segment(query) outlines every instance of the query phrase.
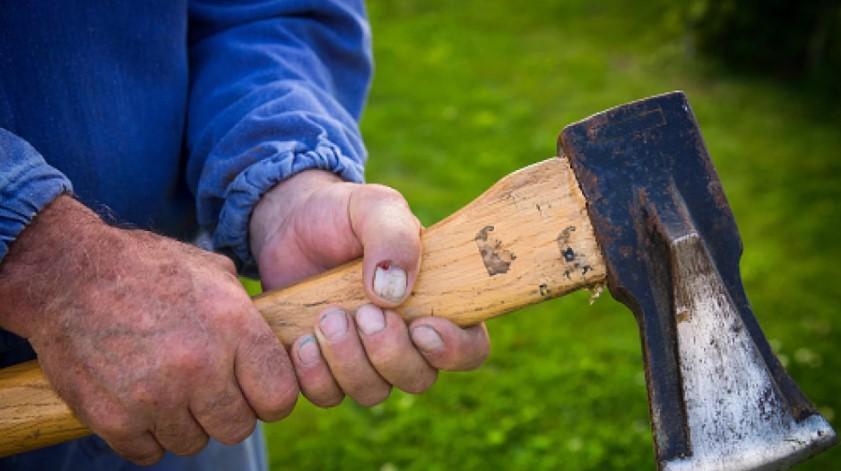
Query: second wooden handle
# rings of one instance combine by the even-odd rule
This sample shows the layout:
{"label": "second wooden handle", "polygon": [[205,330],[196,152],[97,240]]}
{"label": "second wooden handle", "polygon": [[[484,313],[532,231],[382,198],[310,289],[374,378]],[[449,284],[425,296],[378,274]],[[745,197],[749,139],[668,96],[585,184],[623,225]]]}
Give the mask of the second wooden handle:
{"label": "second wooden handle", "polygon": [[[423,257],[420,273],[410,297],[397,311],[407,320],[422,316],[442,316],[465,327],[527,305],[603,281],[605,277],[605,268],[586,210],[586,204],[566,158],[551,158],[508,175],[464,208],[426,230],[423,236]],[[277,335],[287,346],[300,336],[311,332],[319,314],[331,303],[351,311],[367,301],[362,286],[361,262],[353,262],[292,287],[257,297],[255,303]]]}
{"label": "second wooden handle", "polygon": [[[510,174],[464,208],[426,230],[422,237],[423,257],[420,273],[410,297],[397,311],[407,320],[422,316],[441,316],[465,327],[533,303],[559,296],[579,288],[603,282],[605,267],[587,214],[585,201],[566,159],[552,158]],[[51,387],[35,361],[0,370],[0,456],[23,452],[90,434]],[[328,305],[338,305],[350,311],[367,302],[362,283],[361,261],[348,264],[288,288],[264,294],[254,299],[255,304],[284,345],[289,346],[300,336],[311,333],[319,315]]]}

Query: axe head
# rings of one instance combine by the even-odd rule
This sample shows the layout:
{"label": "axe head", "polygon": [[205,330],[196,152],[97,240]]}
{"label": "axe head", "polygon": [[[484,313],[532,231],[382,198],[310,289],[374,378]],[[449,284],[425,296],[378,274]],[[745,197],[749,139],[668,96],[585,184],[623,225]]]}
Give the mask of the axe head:
{"label": "axe head", "polygon": [[833,445],[837,435],[801,392],[774,355],[753,314],[742,285],[739,268],[742,247],[736,224],[684,93],[674,92],[620,106],[566,127],[561,134],[559,150],[568,157],[588,203],[588,211],[608,268],[608,283],[611,294],[634,312],[641,332],[657,464],[661,470],[728,470],[783,469]]}

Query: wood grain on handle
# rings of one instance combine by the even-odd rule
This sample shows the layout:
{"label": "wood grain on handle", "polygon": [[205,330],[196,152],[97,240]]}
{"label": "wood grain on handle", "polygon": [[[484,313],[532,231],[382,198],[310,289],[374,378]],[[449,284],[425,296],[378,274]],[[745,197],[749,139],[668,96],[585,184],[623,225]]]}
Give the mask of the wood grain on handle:
{"label": "wood grain on handle", "polygon": [[[551,158],[508,175],[467,206],[424,232],[421,270],[411,296],[397,311],[407,320],[422,316],[441,316],[464,326],[476,323],[534,303],[602,282],[605,278],[605,266],[595,240],[582,193],[565,158]],[[89,434],[89,430],[79,422],[50,386],[35,361],[0,370],[0,457],[54,444]],[[351,310],[367,302],[362,285],[361,262],[356,261],[309,279],[297,285],[258,296],[253,301],[281,341],[288,347],[300,336],[311,332],[320,313],[331,304]]]}

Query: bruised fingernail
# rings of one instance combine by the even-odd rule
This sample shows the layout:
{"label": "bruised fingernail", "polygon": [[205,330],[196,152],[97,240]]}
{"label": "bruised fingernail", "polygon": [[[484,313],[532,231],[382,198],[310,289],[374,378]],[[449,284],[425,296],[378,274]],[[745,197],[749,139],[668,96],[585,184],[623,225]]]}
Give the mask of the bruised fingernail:
{"label": "bruised fingernail", "polygon": [[327,339],[337,339],[346,333],[348,328],[347,318],[345,312],[338,310],[330,310],[323,314],[320,321],[320,329],[321,331]]}
{"label": "bruised fingernail", "polygon": [[414,343],[422,350],[426,352],[434,352],[443,349],[444,345],[440,336],[433,328],[426,326],[418,326],[411,330],[411,337]]}
{"label": "bruised fingernail", "polygon": [[396,265],[389,263],[381,263],[376,268],[374,276],[373,287],[375,293],[382,298],[394,302],[402,301],[406,293],[407,275],[405,271]]}
{"label": "bruised fingernail", "polygon": [[357,310],[356,317],[357,324],[364,334],[370,335],[380,331],[385,327],[385,319],[382,310],[373,305],[367,304],[362,306]]}
{"label": "bruised fingernail", "polygon": [[301,364],[308,367],[316,364],[321,361],[321,352],[315,339],[312,335],[309,335],[302,337],[298,344],[297,354]]}

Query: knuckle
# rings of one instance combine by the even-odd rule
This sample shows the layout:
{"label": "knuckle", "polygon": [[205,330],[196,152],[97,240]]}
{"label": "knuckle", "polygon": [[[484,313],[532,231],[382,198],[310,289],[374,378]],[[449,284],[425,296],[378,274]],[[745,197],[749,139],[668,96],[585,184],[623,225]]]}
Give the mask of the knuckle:
{"label": "knuckle", "polygon": [[173,345],[169,350],[167,354],[167,365],[171,371],[180,375],[197,373],[203,369],[208,359],[207,352],[202,348],[195,345],[194,342],[188,342],[177,345]]}
{"label": "knuckle", "polygon": [[155,407],[158,401],[159,395],[155,392],[150,384],[146,382],[137,382],[128,386],[125,393],[125,398],[128,402],[127,403],[132,405],[135,407]]}
{"label": "knuckle", "polygon": [[156,439],[163,447],[175,454],[181,456],[192,455],[204,448],[208,441],[208,437],[197,425],[186,422],[179,423],[174,422],[155,425],[154,434]]}
{"label": "knuckle", "polygon": [[419,394],[430,388],[437,380],[437,372],[432,369],[429,373],[423,374],[418,374],[412,377],[410,381],[400,387],[402,391],[412,394]]}
{"label": "knuckle", "polygon": [[409,205],[406,199],[399,191],[387,186],[376,184],[370,184],[365,186],[365,187],[367,193],[366,198],[374,204],[381,204],[390,205],[409,210]]}
{"label": "knuckle", "polygon": [[169,451],[180,456],[191,456],[196,454],[203,449],[204,449],[208,442],[209,436],[203,435],[186,440],[181,436],[177,437],[176,441],[172,442],[172,446],[168,447]]}
{"label": "knuckle", "polygon": [[446,371],[458,371],[465,368],[465,360],[462,351],[455,347],[451,347],[439,352],[435,352],[427,355],[426,357],[432,366],[438,369]]}
{"label": "knuckle", "polygon": [[276,336],[262,325],[258,325],[258,328],[254,328],[242,329],[245,336],[245,341],[240,343],[239,348],[242,355],[255,363],[267,366],[272,364],[281,356],[286,355],[285,351]]}
{"label": "knuckle", "polygon": [[461,345],[452,349],[449,353],[450,353],[444,361],[445,369],[454,370],[458,371],[471,369],[472,365],[475,361],[474,357],[475,355],[470,349],[463,345]]}
{"label": "knuckle", "polygon": [[367,351],[369,358],[373,364],[379,368],[386,367],[393,365],[399,365],[402,361],[404,354],[406,353],[394,336],[384,335],[376,339],[370,339],[367,344]]}
{"label": "knuckle", "polygon": [[379,184],[369,184],[365,187],[369,195],[377,199],[393,202],[399,202],[408,205],[402,194],[398,191],[391,187]]}
{"label": "knuckle", "polygon": [[207,434],[224,444],[230,445],[238,443],[245,439],[254,429],[256,425],[256,417],[239,393],[231,390],[224,390],[208,397],[212,398],[197,405],[193,410],[197,418]]}
{"label": "knuckle", "polygon": [[101,436],[111,440],[127,438],[131,436],[133,427],[132,428],[133,421],[129,415],[124,413],[115,413],[94,414],[89,417],[88,424],[92,430]]}
{"label": "knuckle", "polygon": [[204,425],[208,426],[212,428],[225,424],[228,418],[237,416],[240,412],[240,404],[241,398],[229,388],[221,388],[199,400],[197,400],[191,408],[195,416],[205,418]]}
{"label": "knuckle", "polygon": [[238,291],[238,286],[236,290],[220,290],[217,295],[210,298],[205,306],[206,312],[212,313],[213,322],[217,329],[230,330],[238,331],[242,329],[245,322],[248,318],[254,312],[254,308],[247,295]]}
{"label": "knuckle", "polygon": [[166,448],[171,450],[174,452],[183,446],[188,444],[189,440],[185,439],[182,429],[174,424],[168,425],[155,425],[154,434],[159,443]]}
{"label": "knuckle", "polygon": [[288,416],[292,411],[297,403],[298,393],[297,385],[293,384],[281,391],[281,392],[270,395],[260,413],[260,418],[265,421],[270,422],[278,421]]}
{"label": "knuckle", "polygon": [[371,407],[385,401],[390,396],[391,390],[391,385],[376,385],[378,386],[369,387],[363,390],[350,394],[359,405],[366,407]]}
{"label": "knuckle", "polygon": [[313,404],[323,408],[329,408],[337,406],[342,403],[345,396],[343,392],[331,389],[329,390],[311,394],[308,398]]}
{"label": "knuckle", "polygon": [[254,417],[242,418],[239,420],[233,421],[216,435],[213,437],[225,445],[234,445],[240,443],[250,436],[254,432],[256,425],[256,420]]}
{"label": "knuckle", "polygon": [[471,370],[479,368],[485,361],[488,354],[486,350],[475,350],[473,351],[469,351],[464,353],[452,361],[452,369],[461,370]]}
{"label": "knuckle", "polygon": [[342,402],[344,398],[344,393],[335,382],[329,372],[310,372],[299,377],[302,393],[309,401],[317,406],[325,408],[336,406]]}

